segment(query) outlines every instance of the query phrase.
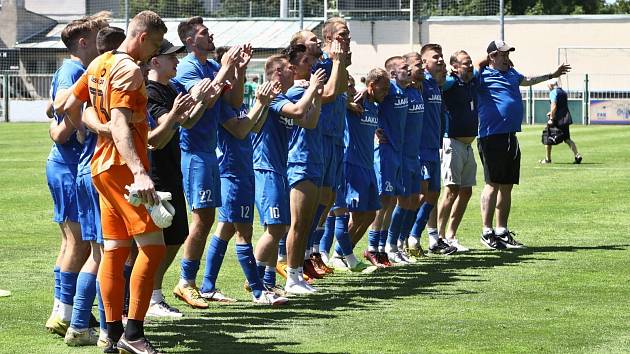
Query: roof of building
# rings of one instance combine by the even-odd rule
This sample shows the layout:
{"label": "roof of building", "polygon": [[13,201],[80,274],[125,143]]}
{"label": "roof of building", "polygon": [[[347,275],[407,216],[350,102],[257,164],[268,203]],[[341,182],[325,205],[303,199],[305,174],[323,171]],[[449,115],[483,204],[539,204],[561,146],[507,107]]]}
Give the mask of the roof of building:
{"label": "roof of building", "polygon": [[[292,35],[301,29],[298,19],[283,19],[237,18],[226,19],[204,18],[204,23],[214,35],[215,46],[232,46],[251,42],[253,48],[264,49],[274,49],[286,47]],[[16,47],[21,48],[60,49],[66,49],[60,36],[67,23],[60,23],[44,35],[33,38],[26,42],[17,44]],[[177,34],[177,27],[181,19],[164,19],[168,29],[165,38],[175,44],[181,43]],[[305,18],[303,23],[306,30],[312,30],[322,23],[322,19]],[[125,20],[115,19],[109,25],[118,27],[125,28]]]}

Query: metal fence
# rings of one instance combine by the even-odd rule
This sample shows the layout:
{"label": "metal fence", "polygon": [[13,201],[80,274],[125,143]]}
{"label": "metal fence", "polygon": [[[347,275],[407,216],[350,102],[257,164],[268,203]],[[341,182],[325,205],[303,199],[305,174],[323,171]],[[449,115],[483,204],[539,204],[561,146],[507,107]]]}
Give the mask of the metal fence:
{"label": "metal fence", "polygon": [[[0,116],[5,121],[20,121],[24,120],[45,121],[45,106],[50,96],[50,86],[53,75],[40,74],[28,75],[15,75],[0,75]],[[592,116],[601,125],[603,112],[609,111],[609,115],[614,114],[630,121],[630,91],[606,90],[590,90],[588,83],[590,79],[588,75],[583,78],[584,84],[582,89],[577,89],[577,85],[573,84],[574,89],[567,89],[570,110],[575,124],[590,124]],[[523,88],[521,91],[524,108],[523,124],[545,124],[547,120],[546,115],[550,108],[549,91],[539,85],[535,87]],[[248,68],[248,80],[256,76],[260,82],[264,82],[264,59],[253,59]],[[613,120],[609,123],[622,123],[619,119]],[[599,107],[607,103],[606,108]],[[15,111],[10,111],[10,107]],[[359,76],[355,80],[359,80]]]}

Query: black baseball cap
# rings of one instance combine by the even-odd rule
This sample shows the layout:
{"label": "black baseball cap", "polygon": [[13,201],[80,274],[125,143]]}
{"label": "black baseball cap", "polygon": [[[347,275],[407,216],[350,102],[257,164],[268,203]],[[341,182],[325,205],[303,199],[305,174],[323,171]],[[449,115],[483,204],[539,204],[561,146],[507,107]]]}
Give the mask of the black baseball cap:
{"label": "black baseball cap", "polygon": [[175,54],[183,52],[186,48],[183,46],[176,46],[174,45],[169,41],[165,39],[164,38],[158,50],[154,55],[155,58],[155,56],[164,55]]}
{"label": "black baseball cap", "polygon": [[488,54],[496,51],[505,52],[510,52],[515,51],[514,47],[508,45],[508,44],[501,40],[495,40],[491,42],[490,43],[487,48],[487,52]]}

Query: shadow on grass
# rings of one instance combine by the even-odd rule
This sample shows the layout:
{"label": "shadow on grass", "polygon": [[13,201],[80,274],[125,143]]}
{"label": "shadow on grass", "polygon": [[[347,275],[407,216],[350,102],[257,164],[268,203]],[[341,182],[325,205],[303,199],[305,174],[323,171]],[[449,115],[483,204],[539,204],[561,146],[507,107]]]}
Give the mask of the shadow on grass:
{"label": "shadow on grass", "polygon": [[478,275],[463,274],[462,270],[491,268],[535,261],[554,261],[552,257],[545,259],[535,255],[585,251],[617,251],[626,250],[630,244],[618,245],[570,246],[542,246],[510,251],[475,251],[455,256],[442,257],[438,256],[428,258],[414,265],[384,269],[368,275],[334,276],[317,282],[320,291],[310,296],[292,298],[289,306],[278,309],[254,306],[249,304],[211,307],[208,311],[195,313],[194,317],[189,316],[175,321],[156,321],[149,325],[151,339],[159,348],[171,348],[170,352],[211,353],[285,353],[284,348],[303,344],[303,338],[286,338],[279,342],[277,333],[294,326],[316,326],[322,323],[310,321],[314,316],[320,319],[338,318],[346,309],[370,311],[388,306],[392,300],[411,296],[424,295],[432,297],[454,297],[476,292],[459,289],[446,289],[439,285],[470,281],[486,281]]}

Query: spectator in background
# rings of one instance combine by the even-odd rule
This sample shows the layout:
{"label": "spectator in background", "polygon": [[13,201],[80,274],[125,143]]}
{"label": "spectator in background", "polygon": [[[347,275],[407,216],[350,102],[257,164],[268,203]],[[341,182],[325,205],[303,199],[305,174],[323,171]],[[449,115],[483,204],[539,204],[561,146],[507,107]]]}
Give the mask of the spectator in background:
{"label": "spectator in background", "polygon": [[[547,113],[548,121],[547,123],[549,127],[557,127],[561,132],[560,137],[561,141],[556,141],[556,145],[563,141],[570,147],[574,155],[574,164],[581,164],[582,158],[578,151],[575,143],[571,140],[569,126],[573,123],[570,112],[568,108],[568,100],[567,93],[560,87],[557,79],[551,79],[547,84],[550,91],[550,112]],[[542,164],[551,163],[552,144],[545,145],[546,151],[545,159],[538,161]]]}
{"label": "spectator in background", "polygon": [[254,103],[255,99],[255,93],[258,86],[258,76],[256,75],[251,77],[251,81],[246,81],[244,85],[244,102],[247,106],[251,108],[251,107]]}

